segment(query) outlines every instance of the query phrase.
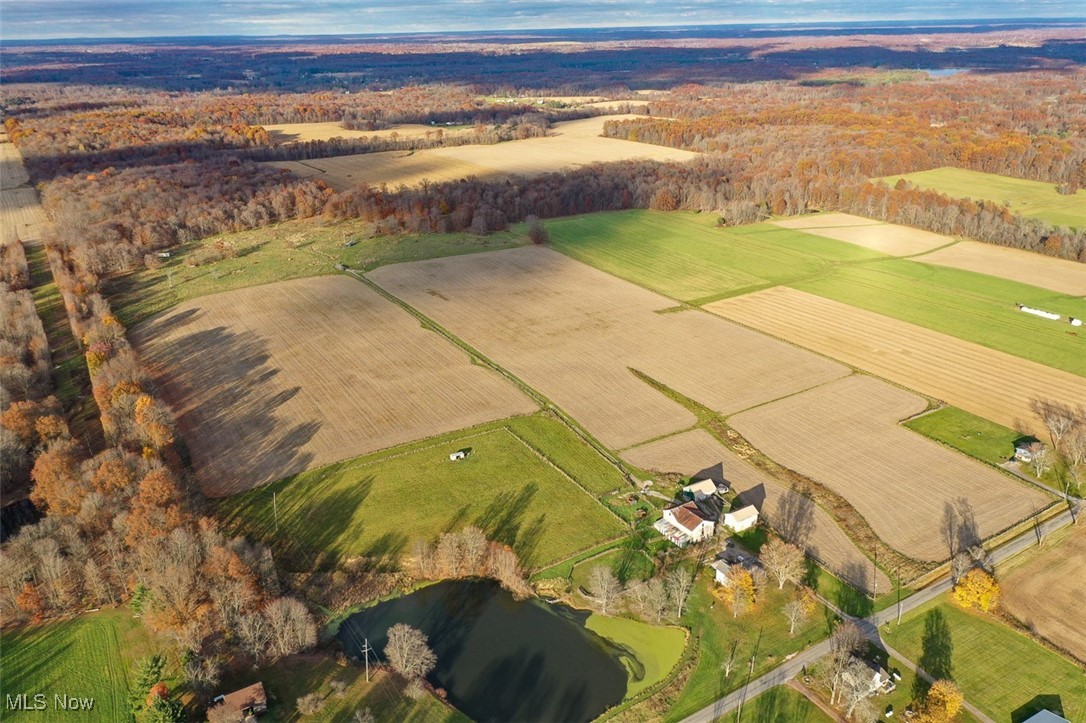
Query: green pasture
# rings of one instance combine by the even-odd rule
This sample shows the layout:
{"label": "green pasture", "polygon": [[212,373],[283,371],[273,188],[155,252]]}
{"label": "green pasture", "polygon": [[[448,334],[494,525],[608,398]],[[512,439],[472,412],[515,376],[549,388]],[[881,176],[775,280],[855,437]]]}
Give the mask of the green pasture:
{"label": "green pasture", "polygon": [[1019,433],[955,407],[944,407],[935,411],[905,422],[904,426],[937,441],[941,442],[970,456],[995,465],[1005,462],[1013,456],[1016,441],[1023,436]]}

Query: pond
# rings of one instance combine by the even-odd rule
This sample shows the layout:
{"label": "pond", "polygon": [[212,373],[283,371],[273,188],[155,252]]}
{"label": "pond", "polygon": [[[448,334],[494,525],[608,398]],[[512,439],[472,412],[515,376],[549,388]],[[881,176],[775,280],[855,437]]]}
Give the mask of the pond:
{"label": "pond", "polygon": [[430,683],[447,691],[449,701],[472,719],[480,721],[566,721],[572,723],[592,720],[625,697],[628,676],[621,662],[622,650],[583,627],[588,614],[562,606],[549,605],[537,600],[515,601],[510,594],[491,581],[447,581],[420,589],[410,595],[376,605],[346,619],[337,635],[349,656],[360,658],[365,638],[382,659],[388,627],[403,622],[425,632],[437,657],[437,666],[430,676]]}

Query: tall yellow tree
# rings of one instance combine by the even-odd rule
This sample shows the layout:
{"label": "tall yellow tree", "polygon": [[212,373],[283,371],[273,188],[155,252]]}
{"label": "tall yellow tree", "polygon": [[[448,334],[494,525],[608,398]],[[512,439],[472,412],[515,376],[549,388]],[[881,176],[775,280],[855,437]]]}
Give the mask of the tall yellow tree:
{"label": "tall yellow tree", "polygon": [[948,723],[954,719],[961,709],[964,700],[964,696],[956,684],[950,680],[943,679],[934,682],[926,695],[920,714],[912,720],[916,723]]}
{"label": "tall yellow tree", "polygon": [[960,578],[954,588],[953,595],[956,601],[965,608],[977,607],[986,612],[998,605],[1000,593],[999,585],[993,576],[981,568],[974,568]]}
{"label": "tall yellow tree", "polygon": [[753,607],[756,599],[756,592],[753,577],[750,571],[738,565],[734,565],[728,574],[726,582],[719,586],[713,591],[716,597],[729,607],[735,617]]}

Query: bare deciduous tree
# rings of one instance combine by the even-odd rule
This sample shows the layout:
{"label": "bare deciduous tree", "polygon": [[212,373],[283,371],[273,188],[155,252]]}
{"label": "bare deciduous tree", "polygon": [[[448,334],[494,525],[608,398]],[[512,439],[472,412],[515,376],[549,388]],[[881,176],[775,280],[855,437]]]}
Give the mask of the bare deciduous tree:
{"label": "bare deciduous tree", "polygon": [[799,583],[806,571],[805,558],[803,551],[799,547],[775,538],[762,547],[759,558],[767,571],[777,580],[779,589],[783,589],[786,582]]}
{"label": "bare deciduous tree", "polygon": [[597,605],[603,614],[607,614],[623,591],[623,586],[608,566],[598,565],[591,569],[589,576],[587,592],[589,596]]}
{"label": "bare deciduous tree", "polygon": [[807,608],[802,601],[797,599],[788,602],[782,607],[782,611],[789,623],[789,631],[790,635],[794,635],[794,631],[797,624],[807,618]]}
{"label": "bare deciduous tree", "polygon": [[385,654],[393,670],[411,682],[424,678],[436,665],[436,656],[429,647],[427,637],[420,631],[406,624],[399,623],[388,629],[388,641],[384,649]]}
{"label": "bare deciduous tree", "polygon": [[686,602],[692,589],[695,578],[694,571],[685,565],[679,565],[671,570],[667,576],[667,588],[670,599],[675,609],[676,618],[681,618],[685,609]]}
{"label": "bare deciduous tree", "polygon": [[668,604],[668,592],[662,580],[658,578],[654,578],[632,588],[632,594],[636,604],[636,608],[645,619],[653,623],[659,623],[664,617]]}
{"label": "bare deciduous tree", "polygon": [[316,626],[311,615],[303,603],[294,598],[283,597],[272,601],[266,605],[263,611],[270,628],[269,651],[275,658],[299,652],[315,645],[317,639]]}

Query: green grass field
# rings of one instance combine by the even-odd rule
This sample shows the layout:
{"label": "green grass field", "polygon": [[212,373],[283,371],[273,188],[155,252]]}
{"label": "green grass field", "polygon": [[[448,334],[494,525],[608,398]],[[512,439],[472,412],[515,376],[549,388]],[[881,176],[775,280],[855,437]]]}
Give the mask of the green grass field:
{"label": "green grass field", "polygon": [[[832,719],[801,693],[787,686],[782,685],[774,688],[750,700],[743,708],[738,723],[834,723]],[[734,716],[729,716],[727,720],[733,720]]]}
{"label": "green grass field", "polygon": [[893,647],[937,677],[951,677],[960,687],[968,700],[983,712],[999,721],[1021,721],[1039,710],[1038,696],[1058,696],[1063,709],[1063,716],[1072,721],[1086,721],[1086,675],[1074,664],[993,618],[967,612],[955,606],[944,597],[909,614],[899,627],[884,629],[884,636]]}
{"label": "green grass field", "polygon": [[1080,375],[1086,375],[1086,357],[1080,340],[1067,334],[1067,325],[1049,321],[1018,312],[1013,304],[1017,302],[1066,315],[1086,318],[1086,300],[1007,280],[967,271],[929,265],[903,259],[891,259],[860,265],[838,267],[831,273],[790,285],[795,288],[947,334],[952,336]]}
{"label": "green grass field", "polygon": [[[467,234],[426,234],[368,238],[369,225],[359,221],[349,221],[328,225],[317,219],[307,219],[239,233],[218,235],[182,245],[156,270],[143,269],[112,279],[105,290],[116,314],[127,327],[184,301],[219,292],[291,279],[336,273],[334,265],[341,262],[354,269],[367,270],[393,263],[514,247],[528,243],[522,225],[484,237]],[[215,250],[218,243],[235,250],[237,256],[190,267],[189,262]],[[356,241],[355,246],[345,247],[347,241]]]}
{"label": "green grass field", "polygon": [[647,579],[652,576],[655,567],[651,559],[641,550],[625,546],[609,550],[601,555],[582,561],[575,565],[572,570],[571,579],[575,590],[582,587],[587,588],[590,575],[593,568],[600,566],[609,567],[619,580],[624,582],[634,582]]}
{"label": "green grass field", "polygon": [[[491,538],[512,545],[528,568],[541,568],[625,532],[625,524],[593,496],[623,484],[617,471],[606,466],[582,441],[551,417],[536,415],[497,422],[312,470],[265,487],[222,500],[216,506],[219,517],[237,531],[271,543],[276,550],[303,561],[318,553],[345,558],[360,556],[392,560],[408,550],[413,540],[476,524]],[[449,453],[470,447],[468,459],[455,463],[448,462]]]}
{"label": "green grass field", "polygon": [[1080,227],[1086,225],[1086,190],[1080,190],[1073,196],[1059,195],[1054,184],[948,167],[880,179],[893,186],[899,179],[903,178],[921,188],[933,189],[952,197],[991,201],[1004,204],[1020,215],[1037,218],[1053,224]]}
{"label": "green grass field", "polygon": [[[694,671],[668,713],[667,721],[678,721],[742,685],[745,679],[743,662],[754,656],[756,660],[753,676],[757,677],[780,664],[784,657],[819,641],[829,635],[827,611],[821,609],[809,620],[796,628],[795,636],[790,636],[781,608],[791,597],[790,585],[782,591],[769,584],[764,597],[754,609],[736,618],[709,593],[709,586],[716,584],[708,572],[703,572],[691,595],[688,609],[683,621],[700,640],[699,657]],[[724,677],[721,664],[736,642],[736,666],[728,678]]]}
{"label": "green grass field", "polygon": [[829,269],[835,264],[882,258],[882,254],[851,244],[765,224],[728,228],[716,228],[716,216],[681,212],[667,213],[644,210],[592,214],[546,221],[551,247],[572,257],[620,277],[679,300],[699,303],[811,276]]}
{"label": "green grass field", "polygon": [[996,465],[1003,463],[1013,456],[1015,443],[1022,435],[1012,430],[954,407],[944,407],[931,413],[907,421],[903,426],[949,446],[977,459]]}
{"label": "green grass field", "polygon": [[[143,657],[162,652],[144,626],[125,608],[82,615],[74,619],[4,632],[0,640],[3,653],[0,660],[3,694],[40,693],[47,695],[47,708],[42,711],[16,712],[7,709],[0,717],[5,721],[57,721],[82,720],[121,721],[128,719],[128,683],[134,663]],[[54,694],[95,699],[91,715],[54,709]],[[172,685],[175,681],[168,679],[166,683]]]}
{"label": "green grass field", "polygon": [[621,659],[630,677],[625,698],[631,698],[665,678],[673,669],[681,656],[685,646],[686,634],[681,628],[651,625],[631,619],[591,614],[586,623],[586,627],[601,636],[627,649],[629,654]]}

